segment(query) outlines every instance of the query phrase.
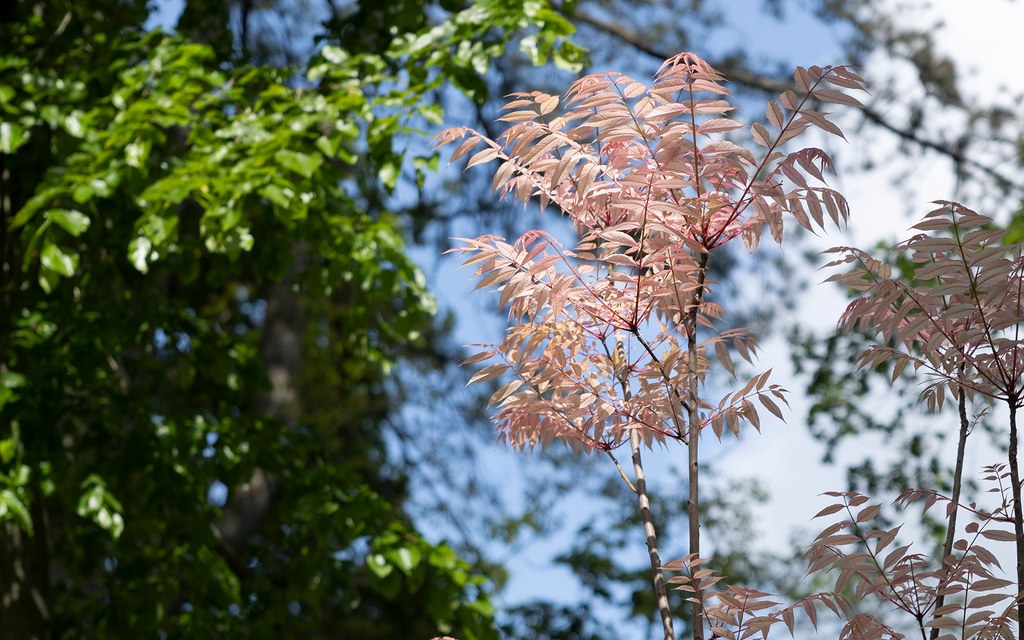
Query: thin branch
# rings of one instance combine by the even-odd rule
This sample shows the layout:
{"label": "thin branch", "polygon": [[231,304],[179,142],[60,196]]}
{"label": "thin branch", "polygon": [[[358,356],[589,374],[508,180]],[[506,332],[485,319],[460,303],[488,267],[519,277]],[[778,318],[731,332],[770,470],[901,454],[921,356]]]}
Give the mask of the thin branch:
{"label": "thin branch", "polygon": [[[709,254],[705,253],[700,258],[697,287],[693,295],[685,329],[687,340],[689,400],[688,433],[688,497],[686,505],[689,529],[689,553],[700,559],[699,469],[699,438],[701,426],[699,410],[700,406],[697,346],[697,325],[696,316],[703,299]],[[693,640],[703,640],[704,636],[703,619],[704,615],[703,594],[698,581],[694,585],[693,612]]]}
{"label": "thin branch", "polygon": [[[633,489],[638,498],[639,513],[645,534],[651,566],[652,578],[665,640],[675,640],[672,615],[668,600],[667,591],[663,573],[655,527],[651,516],[650,505],[641,455],[639,430],[634,427],[630,431],[629,439],[634,469],[635,485],[629,482],[615,458],[608,452],[623,478]],[[628,401],[631,396],[627,371],[621,370],[617,376],[624,398]],[[616,350],[622,350],[621,340],[616,346]]]}
{"label": "thin branch", "polygon": [[635,486],[639,504],[640,515],[644,530],[650,559],[652,574],[665,640],[675,640],[671,610],[669,606],[656,535],[651,515],[649,498],[647,492],[644,470],[642,464],[639,432],[635,428],[630,431],[630,442],[636,482]]}
{"label": "thin branch", "polygon": [[604,451],[612,461],[622,479],[627,485],[631,491],[635,494],[639,493],[637,488],[634,484],[628,477],[618,461],[610,449],[605,449]]}
{"label": "thin branch", "polygon": [[[970,430],[966,410],[966,389],[960,384],[958,391],[958,410],[960,422],[957,456],[953,478],[950,512],[948,517],[947,528],[941,559],[943,570],[943,577],[940,584],[949,578],[951,568],[947,566],[947,559],[952,558],[953,546],[955,540],[958,505],[960,499],[965,451],[966,440]],[[938,611],[943,607],[946,594],[939,588],[934,610]],[[931,640],[937,640],[941,628],[933,627],[930,634]],[[961,366],[961,378],[963,375],[963,366]]]}
{"label": "thin branch", "polygon": [[34,66],[43,60],[50,46],[58,39],[59,39],[71,22],[73,16],[72,11],[67,11],[62,18],[60,22],[55,30],[39,50],[37,54],[32,61],[30,66]]}
{"label": "thin branch", "polygon": [[[1018,621],[1024,620],[1024,598],[1021,593],[1024,589],[1024,504],[1022,506],[1021,483],[1018,465],[1018,454],[1017,411],[1019,407],[1018,398],[1012,396],[1007,402],[1010,413],[1008,457],[1011,477],[1011,492],[1013,499],[1013,519],[1015,535],[1016,567],[1016,602]],[[1017,635],[1018,640],[1024,635],[1018,622]]]}

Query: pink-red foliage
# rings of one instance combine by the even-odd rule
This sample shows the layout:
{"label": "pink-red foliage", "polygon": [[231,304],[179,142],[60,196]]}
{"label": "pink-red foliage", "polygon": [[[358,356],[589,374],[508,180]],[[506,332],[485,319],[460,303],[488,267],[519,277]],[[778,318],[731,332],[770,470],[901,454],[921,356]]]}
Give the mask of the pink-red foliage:
{"label": "pink-red foliage", "polygon": [[[1014,531],[1001,538],[1016,542],[1016,590],[1024,586],[1024,509],[1018,459],[1017,410],[1024,405],[1024,336],[1020,333],[1024,319],[1024,262],[1020,245],[1005,244],[1006,231],[993,228],[991,220],[955,202],[937,201],[940,206],[914,228],[922,231],[897,247],[914,265],[905,278],[892,278],[889,267],[857,248],[841,247],[830,250],[843,256],[831,265],[853,264],[853,270],[831,277],[862,293],[845,311],[840,326],[879,334],[887,344],[876,344],[862,354],[859,365],[872,367],[893,364],[892,374],[894,381],[909,364],[930,374],[931,380],[922,394],[931,409],[941,408],[947,390],[958,397],[962,429],[953,481],[954,501],[959,492],[965,439],[968,431],[965,407],[966,399],[975,393],[1005,403],[1009,411],[1007,454],[1010,501]],[[946,566],[941,571],[950,571],[956,511],[949,511]],[[951,605],[944,604],[944,589],[939,587],[931,604],[941,613]],[[1017,600],[1013,614],[1024,619],[1024,600]]]}
{"label": "pink-red foliage", "polygon": [[[823,228],[827,217],[837,225],[849,216],[845,199],[823,183],[832,163],[826,152],[812,147],[784,154],[779,148],[812,126],[839,136],[843,134],[812,103],[860,104],[854,98],[827,86],[862,89],[861,79],[846,67],[798,69],[794,79],[800,94],[788,90],[766,107],[766,123],[753,123],[748,134],[761,149],[757,155],[722,136],[744,126],[726,115],[733,111],[722,76],[694,53],[682,53],[664,62],[651,88],[615,72],[588,76],[576,81],[563,98],[538,92],[515,94],[502,119],[511,127],[495,141],[467,128],[447,129],[436,138],[439,146],[463,140],[453,154],[453,162],[483,144],[466,166],[500,160],[492,185],[500,193],[525,202],[535,197],[543,207],[553,204],[571,220],[580,240],[571,251],[543,231],[530,231],[511,243],[492,235],[461,241],[466,264],[475,266],[480,286],[497,288],[513,322],[501,344],[486,346],[468,362],[490,361],[471,381],[509,378],[491,399],[501,436],[520,449],[562,440],[575,448],[609,450],[627,441],[630,430],[637,430],[647,444],[668,438],[686,441],[708,425],[720,437],[725,429],[737,433],[743,421],[759,427],[759,407],[780,417],[785,392],[761,373],[716,405],[697,400],[702,418],[697,425],[688,419],[696,385],[705,378],[711,354],[730,372],[733,352],[749,362],[754,341],[743,329],[719,329],[724,312],[712,299],[714,283],[706,276],[709,255],[737,237],[753,250],[765,228],[780,243],[787,214],[805,229]],[[697,343],[697,358],[687,358],[688,343]]]}
{"label": "pink-red foliage", "polygon": [[869,505],[867,496],[849,492],[829,492],[835,501],[818,513],[816,518],[839,514],[841,518],[820,533],[808,550],[809,573],[831,571],[836,577],[835,592],[851,589],[858,600],[873,597],[886,601],[907,616],[903,622],[889,621],[901,628],[918,627],[923,630],[939,629],[941,639],[968,638],[995,638],[1013,640],[1017,610],[1012,593],[1007,590],[1016,584],[1004,578],[997,558],[983,542],[1015,542],[1014,532],[998,526],[1012,524],[1012,497],[1006,482],[1008,474],[1005,465],[994,465],[985,469],[987,480],[1001,499],[995,510],[986,512],[975,504],[955,503],[934,491],[907,490],[895,502],[903,508],[923,500],[925,512],[934,505],[944,503],[946,518],[957,509],[973,517],[953,546],[955,553],[936,561],[923,554],[913,552],[913,545],[896,543],[901,526],[884,529],[872,527],[880,505]]}
{"label": "pink-red foliage", "polygon": [[913,228],[922,231],[896,247],[897,252],[906,255],[915,267],[910,278],[893,277],[889,266],[853,247],[836,247],[829,251],[843,256],[829,265],[852,264],[854,269],[828,278],[862,293],[844,312],[839,324],[846,329],[876,332],[885,344],[874,345],[862,355],[859,365],[870,367],[893,361],[893,380],[910,364],[931,374],[934,380],[922,393],[930,409],[941,408],[947,389],[956,397],[959,385],[994,399],[1019,402],[1024,391],[1024,337],[1020,334],[1024,317],[1024,265],[1020,245],[1008,246],[1003,241],[1007,231],[993,227],[991,219],[954,202],[936,201],[940,205]]}
{"label": "pink-red foliage", "polygon": [[[931,408],[940,408],[947,389],[959,397],[964,438],[968,392],[1003,400],[1010,406],[1009,474],[1001,464],[986,469],[1002,500],[992,513],[927,490],[905,492],[897,503],[946,503],[950,550],[936,562],[898,542],[899,529],[873,526],[881,508],[856,493],[830,493],[836,501],[817,516],[843,515],[818,536],[808,551],[809,573],[831,571],[836,578],[835,592],[810,596],[783,608],[761,590],[725,585],[699,554],[698,443],[701,430],[737,433],[744,422],[758,428],[760,407],[781,418],[785,391],[769,382],[770,370],[756,375],[712,405],[699,393],[713,360],[733,374],[732,354],[750,362],[754,341],[744,330],[722,328],[723,310],[715,301],[707,263],[713,254],[738,237],[753,251],[765,229],[781,243],[786,215],[809,231],[847,220],[845,199],[824,183],[832,162],[822,149],[807,148],[785,154],[779,148],[812,126],[842,137],[840,130],[810,104],[859,105],[855,99],[830,87],[862,89],[861,78],[845,67],[798,69],[793,80],[800,93],[787,91],[766,106],[765,123],[751,124],[748,137],[761,148],[757,155],[722,136],[744,126],[726,116],[732,111],[722,77],[699,57],[685,52],[665,62],[650,88],[617,73],[588,76],[574,83],[563,99],[538,92],[515,94],[502,119],[512,125],[496,142],[468,128],[448,129],[437,137],[439,146],[460,141],[453,162],[479,147],[466,166],[499,160],[493,188],[503,195],[556,207],[569,218],[579,239],[570,251],[544,231],[529,231],[511,243],[491,235],[461,241],[466,265],[475,265],[480,287],[496,287],[513,323],[500,344],[485,346],[466,362],[487,363],[470,382],[507,379],[491,398],[501,436],[520,449],[562,440],[576,449],[609,451],[630,441],[640,508],[666,640],[675,639],[662,571],[677,572],[672,580],[691,602],[693,638],[762,639],[780,622],[795,634],[795,612],[802,611],[815,626],[820,604],[844,620],[840,639],[895,640],[913,626],[922,638],[1013,638],[1013,624],[1024,609],[1007,590],[1016,584],[997,575],[998,561],[981,542],[1016,542],[1018,584],[1024,583],[1024,522],[1016,460],[1016,413],[1024,394],[1024,340],[1019,333],[1024,311],[1024,264],[1019,247],[1004,247],[1002,232],[989,229],[990,220],[958,204],[944,201],[915,228],[923,232],[898,247],[914,266],[909,278],[893,278],[889,267],[858,248],[833,248],[853,270],[830,278],[861,292],[840,320],[843,327],[876,332],[885,341],[863,354],[862,366],[894,362],[894,380],[910,365],[934,375],[924,394]],[[691,554],[661,566],[639,452],[641,439],[648,444],[672,438],[688,443]],[[857,612],[840,592],[859,598],[879,597],[910,617],[904,625]],[[953,515],[960,510],[971,518],[959,540]]]}

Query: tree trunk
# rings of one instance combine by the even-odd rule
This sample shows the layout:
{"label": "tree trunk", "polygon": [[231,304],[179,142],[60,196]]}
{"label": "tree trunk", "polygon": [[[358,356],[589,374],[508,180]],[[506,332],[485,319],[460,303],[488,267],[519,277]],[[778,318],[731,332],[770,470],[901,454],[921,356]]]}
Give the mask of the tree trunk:
{"label": "tree trunk", "polygon": [[[966,440],[969,434],[969,423],[966,411],[966,394],[963,385],[959,386],[958,409],[960,425],[957,454],[953,479],[951,501],[953,506],[948,518],[946,535],[941,558],[943,581],[948,574],[947,559],[952,559],[953,546],[955,539],[959,503],[961,492]],[[937,596],[934,608],[936,611],[943,607],[945,600],[945,593],[940,592]],[[937,640],[941,629],[934,627],[930,633],[930,640]]]}
{"label": "tree trunk", "polygon": [[1017,609],[1018,615],[1017,636],[1019,640],[1022,636],[1020,620],[1024,620],[1024,597],[1020,594],[1024,588],[1024,506],[1021,501],[1021,491],[1020,476],[1018,466],[1018,439],[1016,418],[1018,398],[1012,396],[1009,401],[1010,417],[1010,437],[1008,453],[1008,458],[1012,486],[1011,490],[1013,499],[1013,518],[1016,541],[1016,547]]}
{"label": "tree trunk", "polygon": [[645,476],[642,464],[639,433],[634,428],[630,433],[630,442],[635,478],[635,488],[638,499],[640,515],[644,530],[652,572],[652,580],[654,587],[665,640],[674,640],[673,622],[665,585],[656,533],[651,514],[649,498],[647,493]]}
{"label": "tree trunk", "polygon": [[[298,383],[303,367],[303,344],[306,318],[300,302],[292,291],[295,278],[304,271],[307,260],[307,248],[301,245],[295,247],[293,261],[288,274],[282,281],[268,285],[264,293],[267,304],[260,349],[261,359],[266,368],[271,388],[259,401],[259,413],[280,422],[290,429],[298,428],[301,411]],[[217,525],[224,541],[231,550],[238,551],[263,524],[271,507],[278,480],[261,468],[255,468],[249,482],[232,489],[222,517]]]}

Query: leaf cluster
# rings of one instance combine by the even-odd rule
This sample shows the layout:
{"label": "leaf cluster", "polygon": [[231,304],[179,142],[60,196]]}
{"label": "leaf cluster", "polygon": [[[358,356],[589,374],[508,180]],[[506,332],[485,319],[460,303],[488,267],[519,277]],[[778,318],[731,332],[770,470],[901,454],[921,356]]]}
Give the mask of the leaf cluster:
{"label": "leaf cluster", "polygon": [[[501,120],[511,124],[496,142],[468,128],[450,128],[437,137],[438,145],[464,140],[452,154],[453,162],[483,144],[465,166],[500,160],[493,189],[524,202],[536,197],[543,208],[552,203],[571,220],[580,240],[572,251],[564,248],[551,234],[529,231],[512,244],[492,235],[464,241],[459,249],[480,278],[479,287],[496,287],[515,324],[501,344],[486,348],[468,362],[497,360],[471,378],[474,383],[510,374],[512,379],[491,396],[502,437],[520,448],[562,440],[575,448],[609,450],[623,443],[632,429],[640,432],[646,442],[688,438],[708,424],[719,437],[727,429],[737,434],[742,421],[759,427],[758,404],[778,416],[784,392],[760,374],[716,406],[697,400],[705,418],[700,425],[685,423],[691,388],[706,376],[711,353],[732,372],[732,353],[749,362],[754,349],[754,338],[739,329],[715,330],[724,312],[711,298],[714,283],[706,276],[708,255],[737,237],[753,250],[766,226],[776,242],[782,239],[784,214],[809,230],[845,220],[849,210],[843,197],[823,183],[832,161],[822,150],[809,148],[785,154],[779,148],[812,126],[842,135],[823,113],[810,109],[810,100],[857,105],[856,99],[826,86],[860,88],[860,79],[846,67],[799,69],[794,77],[803,94],[788,91],[767,106],[767,126],[756,122],[749,131],[763,149],[758,156],[721,136],[744,126],[726,115],[732,111],[722,76],[699,57],[685,52],[665,62],[650,88],[620,74],[584,76],[562,98],[538,92],[515,94]],[[691,363],[679,338],[697,341],[701,332],[696,361]]]}
{"label": "leaf cluster", "polygon": [[[1014,542],[1015,534],[996,525],[1012,523],[1010,499],[1005,482],[1008,475],[1003,464],[985,468],[986,478],[1002,500],[994,511],[981,510],[975,503],[959,504],[933,491],[909,490],[902,493],[895,502],[904,508],[922,500],[925,512],[936,504],[945,504],[946,519],[957,509],[975,517],[964,528],[964,535],[953,544],[954,554],[934,561],[925,554],[913,552],[912,545],[898,543],[901,526],[881,530],[871,526],[882,506],[868,503],[869,498],[854,492],[828,492],[836,500],[814,517],[825,517],[838,513],[846,517],[831,524],[819,534],[806,553],[810,573],[830,571],[836,575],[835,590],[841,593],[851,585],[856,599],[879,598],[907,616],[909,625],[928,631],[938,628],[941,638],[1015,638],[1016,611],[1013,595],[1006,590],[1015,584],[1001,577],[999,560],[983,543],[987,541]],[[901,627],[896,622],[884,623],[875,619],[877,633],[868,637],[894,637]]]}
{"label": "leaf cluster", "polygon": [[931,375],[933,380],[921,393],[930,409],[940,409],[948,391],[955,397],[959,386],[987,397],[1017,403],[1021,395],[1024,370],[1024,346],[1020,334],[1022,307],[1022,263],[1020,246],[1003,243],[1006,231],[993,228],[991,219],[954,202],[938,201],[939,206],[914,227],[922,232],[895,247],[896,252],[906,255],[914,267],[911,278],[894,278],[890,267],[857,248],[839,247],[829,250],[843,256],[827,266],[851,264],[854,269],[829,277],[862,294],[850,304],[840,320],[841,328],[876,332],[885,344],[874,344],[862,353],[858,365],[869,368],[892,362],[891,376],[894,380],[910,365]]}

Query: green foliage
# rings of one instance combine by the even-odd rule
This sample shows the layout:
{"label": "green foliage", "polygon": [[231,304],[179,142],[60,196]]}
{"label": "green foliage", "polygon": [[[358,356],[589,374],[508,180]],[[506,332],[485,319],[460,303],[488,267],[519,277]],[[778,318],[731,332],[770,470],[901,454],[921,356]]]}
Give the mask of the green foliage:
{"label": "green foliage", "polygon": [[[402,513],[403,479],[388,468],[380,426],[392,410],[387,395],[388,373],[401,356],[424,349],[436,307],[422,275],[404,250],[400,221],[378,204],[414,167],[414,181],[437,166],[435,155],[406,159],[403,145],[424,124],[439,124],[442,112],[429,93],[450,81],[479,98],[488,63],[517,32],[532,31],[536,57],[578,61],[579,52],[563,41],[572,28],[540,3],[483,2],[430,29],[417,18],[406,31],[346,48],[328,39],[304,71],[226,61],[223,39],[207,44],[139,28],[148,13],[142,1],[84,11],[74,3],[21,3],[0,29],[9,46],[0,57],[0,244],[3,278],[0,299],[0,524],[17,526],[27,539],[0,527],[0,548],[44,558],[35,584],[0,583],[4,594],[37,587],[50,598],[43,613],[17,598],[0,611],[18,629],[64,637],[423,637],[440,632],[481,639],[497,637],[484,581],[446,545],[427,542]],[[180,26],[187,29],[226,17],[190,3]],[[256,522],[241,535],[229,525],[239,513]],[[272,506],[253,506],[261,494]]]}
{"label": "green foliage", "polygon": [[416,59],[423,63],[410,76],[413,83],[437,84],[442,79],[450,81],[471,97],[481,101],[488,95],[483,77],[491,66],[491,61],[504,50],[505,42],[500,34],[512,32],[529,32],[520,42],[520,48],[533,65],[542,65],[551,60],[561,69],[579,71],[586,60],[586,51],[567,39],[575,31],[570,22],[543,2],[535,0],[481,0],[454,15],[451,20],[420,33],[408,34],[398,39],[390,52],[392,56]]}

